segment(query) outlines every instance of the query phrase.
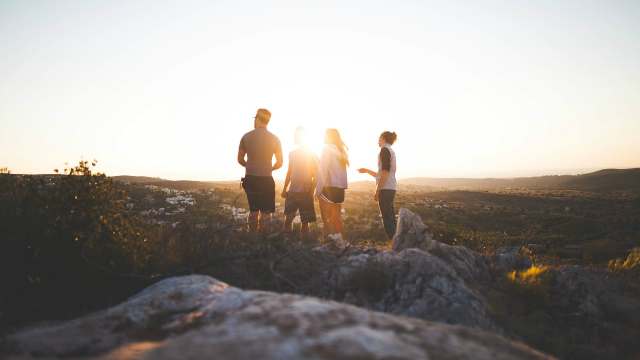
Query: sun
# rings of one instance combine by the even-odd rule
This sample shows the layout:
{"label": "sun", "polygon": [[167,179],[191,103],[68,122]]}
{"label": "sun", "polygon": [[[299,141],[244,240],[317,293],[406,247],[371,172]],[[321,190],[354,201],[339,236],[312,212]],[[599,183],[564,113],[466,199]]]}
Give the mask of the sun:
{"label": "sun", "polygon": [[[285,136],[282,140],[283,150],[285,154],[285,159],[288,152],[300,146],[305,147],[318,156],[320,155],[324,145],[324,130],[319,128],[317,129],[304,126],[291,127],[290,136]],[[300,128],[300,144],[296,145],[293,133]]]}

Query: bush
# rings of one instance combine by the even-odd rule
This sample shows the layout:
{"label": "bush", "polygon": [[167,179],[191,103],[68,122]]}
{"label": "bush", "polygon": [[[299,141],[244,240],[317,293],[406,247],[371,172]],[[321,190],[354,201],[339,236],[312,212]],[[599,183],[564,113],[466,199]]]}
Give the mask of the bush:
{"label": "bush", "polygon": [[[117,289],[124,292],[131,291],[127,282],[104,277],[104,272],[134,272],[143,268],[148,260],[148,251],[145,237],[139,222],[126,212],[127,194],[103,174],[92,172],[95,162],[81,161],[77,166],[64,170],[61,175],[41,176],[0,175],[0,239],[1,275],[3,282],[3,296],[0,300],[0,313],[7,317],[4,322],[24,321],[31,317],[41,319],[48,318],[53,314],[63,317],[69,312],[101,305],[106,300],[119,297]],[[117,282],[121,285],[113,288],[108,285]]]}
{"label": "bush", "polygon": [[626,258],[613,260],[609,262],[609,270],[618,274],[628,279],[625,283],[627,285],[627,289],[633,292],[640,297],[640,247],[633,248]]}
{"label": "bush", "polygon": [[537,309],[547,307],[550,297],[551,278],[548,272],[549,268],[545,266],[540,266],[532,265],[529,269],[522,271],[514,271],[507,274],[508,280],[506,290],[521,301],[521,306],[525,309]]}
{"label": "bush", "polygon": [[634,272],[640,274],[640,247],[635,247],[637,248],[632,249],[628,255],[625,259],[619,259],[613,260],[609,262],[609,270],[617,272]]}

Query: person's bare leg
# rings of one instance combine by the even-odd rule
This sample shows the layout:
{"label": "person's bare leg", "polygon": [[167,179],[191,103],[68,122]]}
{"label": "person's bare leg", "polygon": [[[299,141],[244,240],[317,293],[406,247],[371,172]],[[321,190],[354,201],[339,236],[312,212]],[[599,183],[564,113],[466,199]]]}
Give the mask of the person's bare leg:
{"label": "person's bare leg", "polygon": [[342,207],[341,204],[333,204],[333,217],[334,233],[337,233],[343,235],[343,228],[342,215],[341,211]]}
{"label": "person's bare leg", "polygon": [[328,203],[321,199],[319,201],[321,216],[323,223],[323,232],[325,236],[326,236],[333,233],[332,231],[331,216],[330,212],[331,210]]}
{"label": "person's bare leg", "polygon": [[272,219],[272,213],[267,213],[261,212],[260,215],[259,227],[259,231],[266,234],[270,233],[271,229]]}
{"label": "person's bare leg", "polygon": [[257,212],[250,212],[248,219],[249,230],[254,233],[258,231],[259,219],[259,212],[255,211]]}
{"label": "person's bare leg", "polygon": [[295,214],[288,214],[286,215],[285,216],[285,222],[283,227],[283,231],[289,233],[293,232],[292,231],[292,224],[295,217]]}

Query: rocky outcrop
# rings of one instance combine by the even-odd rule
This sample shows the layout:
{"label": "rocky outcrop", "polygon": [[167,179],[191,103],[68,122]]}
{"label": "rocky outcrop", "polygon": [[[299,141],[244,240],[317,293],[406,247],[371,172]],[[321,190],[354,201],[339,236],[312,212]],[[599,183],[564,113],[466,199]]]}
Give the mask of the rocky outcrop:
{"label": "rocky outcrop", "polygon": [[438,244],[433,238],[427,227],[418,215],[405,208],[401,208],[399,212],[396,231],[392,241],[392,250],[397,252],[411,248],[416,248],[426,250],[430,250]]}
{"label": "rocky outcrop", "polygon": [[393,240],[393,251],[374,251],[356,252],[336,261],[336,265],[327,270],[324,283],[319,288],[326,290],[317,295],[379,311],[452,324],[462,325],[500,333],[502,331],[489,315],[487,302],[478,290],[479,286],[490,281],[491,275],[486,258],[462,246],[452,246],[435,241],[419,216],[406,209],[400,209],[399,225]]}
{"label": "rocky outcrop", "polygon": [[393,239],[392,249],[396,252],[400,252],[406,249],[420,249],[433,255],[441,259],[464,280],[471,281],[486,281],[490,279],[490,274],[487,260],[481,255],[463,246],[453,246],[436,241],[426,225],[423,222],[419,216],[407,209],[403,208],[399,212],[398,225],[396,233]]}
{"label": "rocky outcrop", "polygon": [[439,324],[374,312],[343,304],[302,296],[240,290],[206,276],[189,276],[168,279],[153,285],[122,304],[107,310],[75,320],[54,325],[35,327],[7,336],[1,356],[64,357],[116,359],[200,359],[204,358],[235,359],[521,359],[542,359],[548,357],[523,345],[489,333],[458,326]]}
{"label": "rocky outcrop", "polygon": [[[462,325],[497,332],[501,331],[488,314],[486,301],[480,293],[468,285],[455,266],[435,255],[419,249],[407,249],[399,252],[386,252],[351,255],[342,260],[328,272],[326,282],[322,287],[328,291],[321,296],[379,311],[452,324]],[[446,249],[456,251],[452,246]]]}
{"label": "rocky outcrop", "polygon": [[582,317],[595,322],[603,323],[608,320],[613,320],[624,323],[640,326],[640,299],[625,295],[623,280],[612,276],[608,272],[597,269],[590,269],[580,266],[563,266],[549,270],[547,275],[550,279],[549,300],[551,307],[557,311],[577,317]]}

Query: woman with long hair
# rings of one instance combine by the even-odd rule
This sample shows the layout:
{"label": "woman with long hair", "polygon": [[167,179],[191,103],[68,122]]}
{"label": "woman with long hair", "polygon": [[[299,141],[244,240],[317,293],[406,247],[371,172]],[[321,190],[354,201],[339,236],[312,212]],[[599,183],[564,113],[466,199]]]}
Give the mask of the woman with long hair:
{"label": "woman with long hair", "polygon": [[396,156],[392,146],[398,138],[395,132],[384,131],[380,136],[378,140],[378,144],[381,150],[378,156],[378,171],[373,171],[366,168],[359,169],[359,172],[368,174],[376,178],[376,191],[373,199],[378,202],[383,221],[384,228],[388,239],[392,239],[396,230],[396,222],[394,205],[394,201],[397,189],[396,170]]}
{"label": "woman with long hair", "polygon": [[346,245],[343,239],[343,225],[341,216],[342,208],[342,204],[345,198],[345,190],[348,186],[347,173],[347,168],[349,165],[349,160],[347,152],[347,147],[343,141],[337,129],[327,129],[325,136],[325,145],[320,159],[317,184],[316,189],[316,195],[319,200],[320,210],[326,234],[330,240],[334,241],[336,245],[342,247]]}

